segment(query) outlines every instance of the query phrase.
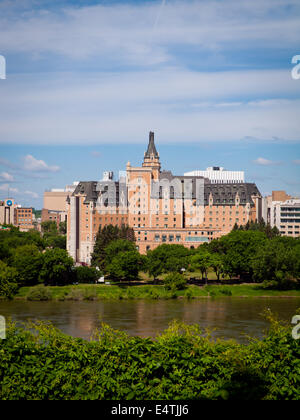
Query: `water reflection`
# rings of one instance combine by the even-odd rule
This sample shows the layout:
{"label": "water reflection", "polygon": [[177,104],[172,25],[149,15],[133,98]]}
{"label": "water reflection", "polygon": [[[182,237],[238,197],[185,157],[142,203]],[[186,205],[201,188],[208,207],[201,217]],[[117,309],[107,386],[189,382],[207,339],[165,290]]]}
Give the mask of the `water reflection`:
{"label": "water reflection", "polygon": [[245,334],[261,338],[268,324],[260,315],[265,308],[269,308],[283,319],[290,321],[300,304],[300,298],[227,298],[221,299],[199,299],[190,301],[184,300],[160,300],[152,301],[144,300],[97,302],[30,302],[24,301],[0,302],[0,314],[6,317],[11,316],[14,320],[21,321],[32,319],[49,320],[64,332],[73,336],[88,339],[95,328],[99,326],[101,320],[116,329],[124,330],[130,334],[144,337],[155,336],[164,330],[173,319],[181,320],[189,324],[199,324],[202,329],[217,329],[211,334],[215,337],[222,337],[226,339],[234,338],[241,342],[246,342]]}

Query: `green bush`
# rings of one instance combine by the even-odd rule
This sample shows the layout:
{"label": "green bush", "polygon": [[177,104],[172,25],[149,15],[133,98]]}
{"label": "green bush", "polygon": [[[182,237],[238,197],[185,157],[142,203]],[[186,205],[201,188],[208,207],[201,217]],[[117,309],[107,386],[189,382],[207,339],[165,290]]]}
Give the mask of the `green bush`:
{"label": "green bush", "polygon": [[183,275],[182,275],[178,273],[171,273],[165,277],[164,281],[164,285],[167,291],[168,290],[174,291],[177,290],[182,290],[186,288],[186,284],[187,284],[186,280]]}
{"label": "green bush", "polygon": [[85,266],[77,266],[79,267],[75,267],[75,271],[76,279],[78,283],[91,283],[95,284],[96,280],[101,276],[101,273],[93,267]]}
{"label": "green bush", "polygon": [[49,288],[42,285],[40,285],[31,289],[28,294],[26,298],[30,301],[47,301],[52,299],[52,294]]}
{"label": "green bush", "polygon": [[246,345],[238,344],[234,341],[213,340],[209,335],[204,335],[198,326],[189,326],[176,321],[164,332],[155,339],[132,337],[122,332],[113,330],[105,324],[94,334],[93,342],[67,336],[48,324],[40,323],[17,326],[8,322],[6,340],[0,340],[0,399],[5,400],[31,399],[54,400],[79,400],[84,399],[107,400],[176,400],[208,399],[219,400],[225,399],[234,400],[300,400],[300,345],[291,335],[291,325],[285,325],[270,317],[271,327],[263,340],[252,340]]}
{"label": "green bush", "polygon": [[228,288],[224,287],[224,288],[219,289],[219,292],[224,295],[227,296],[232,296],[232,292],[230,288]]}

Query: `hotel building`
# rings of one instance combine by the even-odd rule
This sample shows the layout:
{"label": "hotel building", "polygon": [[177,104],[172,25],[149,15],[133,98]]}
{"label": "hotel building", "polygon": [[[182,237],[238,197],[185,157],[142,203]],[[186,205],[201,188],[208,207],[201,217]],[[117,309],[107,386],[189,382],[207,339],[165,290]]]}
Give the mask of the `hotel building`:
{"label": "hotel building", "polygon": [[163,243],[173,243],[182,244],[187,247],[194,247],[230,232],[235,224],[243,225],[252,220],[261,220],[261,195],[254,183],[246,183],[237,178],[235,182],[208,178],[200,175],[187,175],[181,176],[173,175],[171,171],[162,171],[159,154],[154,143],[154,133],[150,131],[148,147],[141,166],[132,166],[130,162],[127,163],[125,176],[114,182],[111,172],[106,172],[102,181],[79,182],[75,190],[70,196],[67,202],[67,249],[71,256],[78,262],[90,263],[96,236],[99,228],[109,224],[118,225],[127,224],[134,229],[137,247],[141,253],[145,253]]}

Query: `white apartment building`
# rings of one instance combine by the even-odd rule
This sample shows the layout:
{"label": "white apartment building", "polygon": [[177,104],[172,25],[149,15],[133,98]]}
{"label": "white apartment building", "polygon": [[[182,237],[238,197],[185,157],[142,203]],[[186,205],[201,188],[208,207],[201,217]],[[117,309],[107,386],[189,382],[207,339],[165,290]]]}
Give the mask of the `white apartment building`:
{"label": "white apartment building", "polygon": [[272,196],[264,197],[262,201],[262,215],[266,223],[269,223],[272,227],[276,226],[282,235],[286,236],[299,237],[300,235],[300,198],[292,197],[286,195],[285,199],[279,200],[279,193],[281,193],[281,197],[284,192],[278,192],[272,191]]}
{"label": "white apartment building", "polygon": [[184,173],[184,176],[200,176],[204,177],[208,179],[213,183],[225,183],[223,184],[232,183],[244,183],[244,171],[228,171],[222,167],[209,167],[205,170],[197,170],[189,172]]}

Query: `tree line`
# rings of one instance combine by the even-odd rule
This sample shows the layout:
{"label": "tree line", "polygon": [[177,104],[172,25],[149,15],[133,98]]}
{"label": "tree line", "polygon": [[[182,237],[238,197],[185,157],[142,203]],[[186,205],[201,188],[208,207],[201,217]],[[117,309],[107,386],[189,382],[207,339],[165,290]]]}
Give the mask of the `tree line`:
{"label": "tree line", "polygon": [[[272,228],[264,223],[252,222],[240,227],[235,226],[230,233],[212,241],[201,245],[194,249],[190,249],[178,244],[161,244],[153,250],[149,250],[146,255],[141,255],[136,248],[135,239],[133,229],[126,227],[120,228],[110,225],[105,227],[98,232],[92,258],[92,265],[101,267],[103,272],[118,280],[124,279],[131,280],[137,278],[139,271],[145,271],[155,279],[161,274],[181,274],[185,271],[192,272],[200,272],[203,279],[207,278],[209,271],[213,271],[219,281],[226,277],[235,278],[246,281],[263,283],[263,287],[281,289],[299,287],[300,269],[300,238],[296,238],[280,236],[278,228]],[[179,281],[178,275],[175,278]]]}
{"label": "tree line", "polygon": [[193,250],[178,244],[161,244],[153,250],[149,250],[146,255],[141,255],[137,248],[133,229],[125,225],[120,227],[109,225],[99,230],[92,255],[91,266],[76,266],[64,247],[60,237],[65,241],[63,230],[59,232],[54,222],[44,225],[42,234],[37,231],[21,232],[11,225],[9,230],[0,230],[0,296],[12,297],[21,286],[32,286],[37,284],[54,285],[63,285],[75,283],[95,283],[103,274],[116,281],[130,281],[138,279],[140,272],[146,272],[154,280],[164,274],[166,287],[178,289],[185,287],[186,277],[182,273],[201,273],[202,279],[207,279],[209,272],[214,272],[217,280],[221,281],[225,278],[237,278],[242,281],[262,283],[263,287],[278,289],[298,288],[300,276],[300,238],[282,237],[276,229],[272,229],[263,223],[250,223],[242,227],[235,227],[229,234],[200,245]]}

